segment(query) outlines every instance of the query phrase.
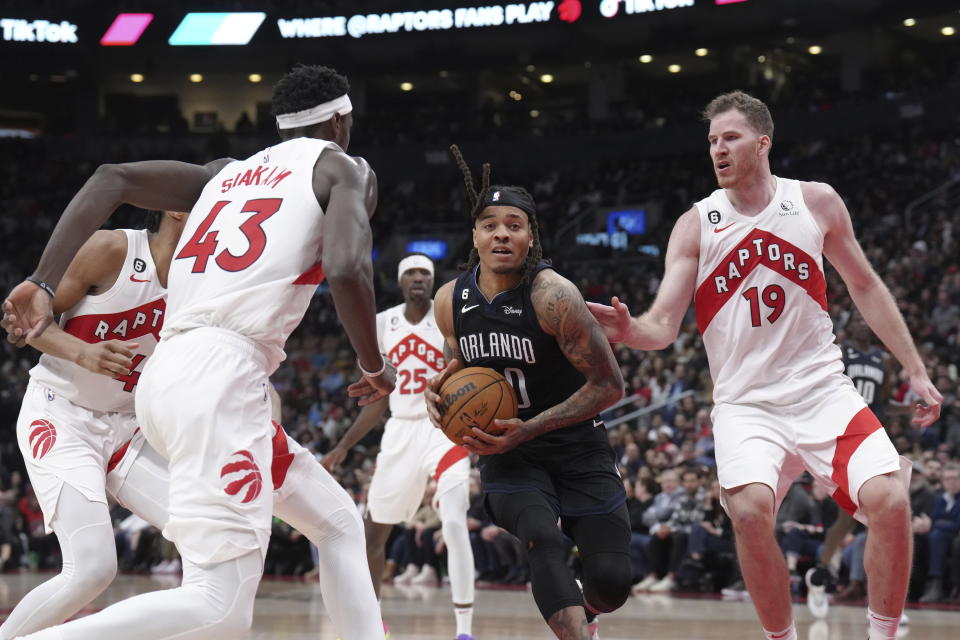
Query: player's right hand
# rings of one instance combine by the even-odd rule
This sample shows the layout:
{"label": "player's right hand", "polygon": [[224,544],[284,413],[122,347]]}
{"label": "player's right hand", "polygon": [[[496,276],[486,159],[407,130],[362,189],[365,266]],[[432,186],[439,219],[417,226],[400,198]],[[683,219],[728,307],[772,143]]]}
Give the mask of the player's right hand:
{"label": "player's right hand", "polygon": [[348,451],[340,446],[335,446],[322,457],[321,462],[322,466],[329,472],[332,472],[343,463],[347,455]]}
{"label": "player's right hand", "polygon": [[46,328],[53,320],[53,305],[52,298],[48,292],[32,282],[23,281],[12,290],[2,305],[3,315],[0,325],[8,333],[7,340],[18,347],[23,347],[31,340],[41,335]]}
{"label": "player's right hand", "polygon": [[611,301],[611,306],[591,302],[587,302],[588,308],[603,329],[607,340],[611,343],[619,343],[625,341],[629,333],[633,319],[627,306],[621,302],[618,297],[614,296]]}
{"label": "player's right hand", "polygon": [[922,398],[926,406],[917,403],[914,408],[914,416],[911,421],[916,428],[925,428],[936,422],[940,415],[943,396],[936,388],[925,372],[920,375],[914,375],[910,377],[910,388],[914,393]]}
{"label": "player's right hand", "polygon": [[140,345],[134,342],[125,342],[117,340],[108,340],[98,343],[86,344],[77,356],[75,362],[80,366],[94,373],[114,378],[118,376],[128,375],[133,367],[134,352]]}
{"label": "player's right hand", "polygon": [[429,418],[434,427],[442,429],[441,421],[442,413],[439,408],[441,401],[439,391],[446,379],[455,372],[463,369],[463,363],[456,358],[453,358],[442,371],[428,380],[427,385],[424,391],[424,398],[426,403]]}

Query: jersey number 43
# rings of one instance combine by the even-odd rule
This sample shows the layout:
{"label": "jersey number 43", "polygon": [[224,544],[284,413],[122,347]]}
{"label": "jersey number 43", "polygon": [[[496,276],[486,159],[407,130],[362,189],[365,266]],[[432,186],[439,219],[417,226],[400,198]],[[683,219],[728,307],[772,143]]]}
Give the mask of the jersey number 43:
{"label": "jersey number 43", "polygon": [[[241,271],[252,265],[262,254],[266,245],[267,238],[262,226],[263,222],[276,213],[282,204],[282,198],[250,199],[244,203],[240,212],[252,214],[239,224],[239,229],[248,241],[248,249],[239,255],[235,255],[228,249],[222,249],[213,260],[223,270],[232,272]],[[195,258],[192,273],[202,273],[206,271],[209,259],[217,252],[219,231],[209,231],[211,227],[223,209],[232,202],[218,201],[200,224],[190,239],[177,255],[176,259]]]}

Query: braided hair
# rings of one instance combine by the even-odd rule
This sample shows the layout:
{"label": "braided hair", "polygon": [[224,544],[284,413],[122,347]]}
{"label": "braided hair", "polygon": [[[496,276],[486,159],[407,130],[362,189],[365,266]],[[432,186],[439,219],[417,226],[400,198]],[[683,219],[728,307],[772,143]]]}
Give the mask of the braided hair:
{"label": "braided hair", "polygon": [[[467,193],[471,208],[470,215],[474,224],[481,213],[489,204],[485,202],[490,192],[496,190],[509,190],[533,202],[532,196],[525,188],[518,186],[491,186],[490,181],[491,165],[483,162],[480,191],[476,190],[472,174],[458,146],[453,144],[450,149],[463,175]],[[544,261],[539,232],[539,225],[535,211],[526,211],[533,243],[524,261],[520,283],[529,284],[532,272],[540,262]],[[459,264],[458,268],[462,270],[469,270],[475,267],[479,262],[479,255],[477,249],[473,246],[466,262]]]}

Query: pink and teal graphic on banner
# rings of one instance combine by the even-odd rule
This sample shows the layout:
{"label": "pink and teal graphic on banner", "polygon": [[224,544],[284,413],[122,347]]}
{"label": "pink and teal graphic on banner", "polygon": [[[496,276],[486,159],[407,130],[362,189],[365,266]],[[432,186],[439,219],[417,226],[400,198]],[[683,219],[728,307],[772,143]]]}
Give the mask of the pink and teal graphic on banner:
{"label": "pink and teal graphic on banner", "polygon": [[137,42],[154,17],[152,13],[119,13],[101,39],[100,44],[104,46],[132,46]]}
{"label": "pink and teal graphic on banner", "polygon": [[174,46],[193,45],[246,45],[256,32],[266,17],[264,12],[224,13],[199,13],[191,12],[186,15],[168,40],[169,44]]}

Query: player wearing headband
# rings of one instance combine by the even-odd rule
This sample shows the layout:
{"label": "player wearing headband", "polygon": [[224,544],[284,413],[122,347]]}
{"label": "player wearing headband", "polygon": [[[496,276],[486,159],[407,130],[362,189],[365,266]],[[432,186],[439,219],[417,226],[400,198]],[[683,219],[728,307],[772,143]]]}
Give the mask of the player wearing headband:
{"label": "player wearing headband", "polygon": [[[472,606],[474,595],[474,560],[467,527],[466,513],[469,506],[469,453],[462,447],[453,445],[445,435],[431,425],[423,397],[427,381],[445,368],[446,360],[443,354],[443,337],[437,326],[431,298],[434,280],[434,265],[430,258],[422,254],[411,254],[401,260],[398,269],[398,280],[405,302],[377,314],[377,332],[380,348],[397,368],[398,384],[389,397],[390,418],[386,423],[367,499],[366,531],[368,560],[374,585],[378,594],[385,561],[385,545],[394,525],[410,520],[420,505],[428,479],[433,478],[438,483],[433,503],[441,519],[443,539],[448,551],[448,564],[456,623],[457,640],[471,640]],[[387,408],[388,398],[365,407],[334,449],[324,457],[323,463],[330,471],[342,462],[351,448],[379,423]],[[436,583],[437,577],[429,564],[424,564],[419,581]]]}
{"label": "player wearing headband", "polygon": [[[518,537],[528,553],[533,594],[540,612],[558,639],[575,640],[597,639],[596,614],[619,609],[629,593],[632,575],[629,557],[630,530],[623,486],[600,414],[624,394],[621,372],[603,332],[589,312],[578,289],[542,260],[536,204],[525,188],[510,186],[490,186],[489,165],[485,165],[479,194],[474,188],[472,176],[457,147],[452,147],[471,196],[474,248],[461,276],[438,289],[435,299],[436,321],[445,338],[444,351],[450,362],[444,372],[430,381],[426,394],[430,416],[439,429],[438,390],[446,376],[464,366],[491,367],[507,377],[517,392],[519,419],[496,421],[503,432],[495,437],[478,429],[464,439],[468,449],[478,454],[487,509],[496,523]],[[566,563],[570,545],[564,534],[572,538],[580,550],[583,584],[582,593]]]}
{"label": "player wearing headband", "polygon": [[4,305],[5,325],[12,341],[23,342],[39,336],[52,319],[51,295],[80,246],[122,202],[156,210],[191,211],[170,263],[164,327],[157,346],[139,379],[135,410],[145,439],[168,463],[170,478],[167,522],[162,533],[175,543],[183,560],[183,585],[178,588],[138,595],[90,616],[27,636],[35,639],[136,638],[140,640],[240,637],[251,625],[254,599],[271,530],[273,435],[268,377],[284,358],[284,341],[300,322],[325,272],[341,323],[356,351],[363,378],[348,389],[365,404],[388,394],[394,388],[395,368],[381,357],[376,336],[369,217],[376,205],[376,178],[366,161],[346,155],[352,121],[346,78],[323,66],[298,66],[274,87],[273,105],[282,142],[241,161],[223,160],[203,166],[165,160],[102,166],[86,183],[65,210],[34,274],[13,290]]}

